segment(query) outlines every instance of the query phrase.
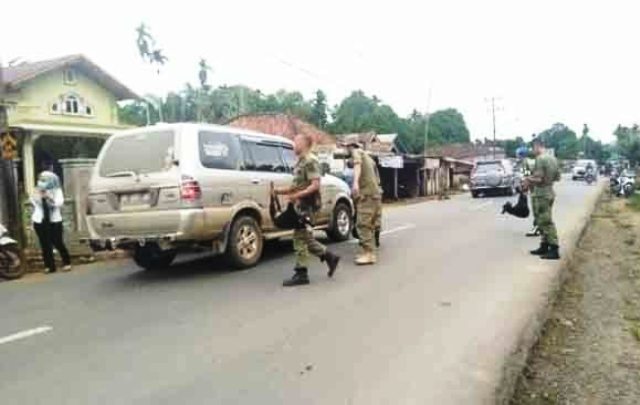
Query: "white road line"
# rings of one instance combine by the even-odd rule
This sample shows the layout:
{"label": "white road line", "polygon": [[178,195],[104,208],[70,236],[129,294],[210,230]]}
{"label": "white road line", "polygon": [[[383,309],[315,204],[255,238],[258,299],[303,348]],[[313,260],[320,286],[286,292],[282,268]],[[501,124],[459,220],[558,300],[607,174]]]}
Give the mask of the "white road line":
{"label": "white road line", "polygon": [[[391,234],[403,231],[409,229],[415,228],[417,226],[414,224],[408,224],[404,225],[398,226],[397,227],[382,231],[381,234],[382,236]],[[347,242],[350,243],[359,243],[359,239],[351,239]]]}
{"label": "white road line", "polygon": [[12,342],[18,340],[26,338],[51,331],[53,328],[49,326],[42,326],[36,328],[23,331],[10,335],[0,338],[0,345]]}
{"label": "white road line", "polygon": [[493,205],[493,201],[489,201],[472,207],[470,209],[471,211],[475,211],[480,210],[491,205]]}
{"label": "white road line", "polygon": [[409,229],[415,228],[417,226],[413,224],[407,224],[405,225],[404,225],[389,229],[381,232],[381,235],[386,235],[398,232]]}

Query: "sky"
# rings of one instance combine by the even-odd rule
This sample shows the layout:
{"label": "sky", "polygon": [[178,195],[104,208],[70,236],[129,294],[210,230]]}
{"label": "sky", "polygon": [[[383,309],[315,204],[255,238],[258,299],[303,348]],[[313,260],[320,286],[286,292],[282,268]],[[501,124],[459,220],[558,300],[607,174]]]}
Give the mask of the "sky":
{"label": "sky", "polygon": [[[502,139],[521,136],[526,139],[560,121],[580,133],[585,122],[594,138],[610,142],[616,125],[640,122],[640,53],[638,49],[640,3],[632,1],[508,0],[424,0],[420,1],[298,0],[223,0],[166,2],[139,0],[82,1],[68,0],[61,2],[23,0],[3,4],[3,12],[19,18],[3,18],[0,24],[0,61],[5,64],[15,58],[31,61],[78,53],[84,54],[139,94],[161,94],[182,88],[186,82],[197,83],[198,60],[204,57],[213,68],[210,81],[214,86],[244,84],[270,93],[279,89],[298,90],[310,99],[318,88],[325,90],[332,105],[358,88],[381,99],[404,117],[414,109],[424,112],[453,107],[463,112],[473,139],[493,137],[491,99],[495,98],[497,138]],[[135,43],[135,28],[144,21],[169,60],[159,77],[140,60]]]}

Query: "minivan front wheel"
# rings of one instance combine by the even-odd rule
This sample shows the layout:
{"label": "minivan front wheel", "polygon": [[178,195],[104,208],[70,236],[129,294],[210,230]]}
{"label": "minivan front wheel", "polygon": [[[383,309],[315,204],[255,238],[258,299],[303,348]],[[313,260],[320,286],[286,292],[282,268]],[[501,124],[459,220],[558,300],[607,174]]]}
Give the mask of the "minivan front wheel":
{"label": "minivan front wheel", "polygon": [[137,266],[149,271],[163,269],[169,267],[175,258],[177,253],[173,250],[162,250],[156,243],[149,243],[142,246],[137,246],[134,252],[133,259]]}
{"label": "minivan front wheel", "polygon": [[342,202],[336,205],[334,209],[333,218],[327,233],[330,239],[337,242],[348,240],[350,236],[354,223],[353,216],[350,207]]}
{"label": "minivan front wheel", "polygon": [[255,218],[248,216],[242,216],[235,220],[230,231],[227,252],[227,257],[233,266],[240,269],[251,267],[255,265],[259,260],[262,254],[264,242],[262,232]]}

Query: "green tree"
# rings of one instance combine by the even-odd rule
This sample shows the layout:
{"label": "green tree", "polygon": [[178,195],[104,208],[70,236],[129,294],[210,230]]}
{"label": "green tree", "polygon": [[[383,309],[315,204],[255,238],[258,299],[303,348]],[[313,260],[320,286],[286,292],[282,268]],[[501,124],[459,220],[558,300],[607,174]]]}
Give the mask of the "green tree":
{"label": "green tree", "polygon": [[630,161],[634,165],[640,162],[640,129],[636,123],[631,127],[627,127],[619,125],[614,132],[616,139],[616,148],[618,153]]}
{"label": "green tree", "polygon": [[460,112],[452,108],[437,111],[429,117],[429,126],[428,140],[429,144],[470,143],[470,135],[463,116]]}
{"label": "green tree", "polygon": [[556,123],[550,128],[540,133],[539,135],[544,141],[547,147],[554,149],[557,157],[561,159],[577,159],[580,149],[580,145],[576,133],[564,124],[560,123]]}
{"label": "green tree", "polygon": [[143,126],[147,124],[147,110],[149,110],[149,123],[157,122],[159,120],[157,112],[154,106],[149,103],[142,101],[134,101],[119,105],[118,112],[119,122],[126,125]]}
{"label": "green tree", "polygon": [[[143,22],[136,29],[136,45],[141,58],[151,66],[155,68],[158,75],[160,74],[160,67],[166,63],[168,59],[164,54],[163,50],[156,47],[156,43],[147,26]],[[163,114],[162,99],[160,98],[159,100],[154,98],[156,104],[154,107],[158,110],[160,117],[160,121],[164,121]]]}
{"label": "green tree", "polygon": [[331,132],[336,134],[373,131],[380,133],[396,133],[400,125],[401,120],[390,106],[382,104],[375,96],[371,98],[366,96],[364,92],[359,90],[353,92],[338,105],[333,115],[334,120],[329,128]]}
{"label": "green tree", "polygon": [[516,158],[516,150],[521,146],[525,145],[525,140],[521,137],[517,137],[514,139],[510,139],[498,141],[498,145],[504,148],[506,156],[512,158]]}
{"label": "green tree", "polygon": [[312,103],[311,122],[320,128],[324,128],[328,122],[327,111],[326,97],[325,93],[321,90],[317,90],[316,93],[315,98]]}
{"label": "green tree", "polygon": [[209,87],[208,82],[208,74],[211,70],[211,68],[208,64],[206,60],[207,59],[201,58],[198,65],[199,65],[199,70],[198,75],[200,83],[202,89],[204,89],[208,90]]}

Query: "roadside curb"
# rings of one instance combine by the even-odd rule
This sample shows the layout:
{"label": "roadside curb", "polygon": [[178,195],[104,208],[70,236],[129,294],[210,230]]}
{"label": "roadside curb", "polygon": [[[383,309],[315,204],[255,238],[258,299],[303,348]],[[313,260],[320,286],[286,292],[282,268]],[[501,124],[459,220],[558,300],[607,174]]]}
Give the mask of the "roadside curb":
{"label": "roadside curb", "polygon": [[534,310],[532,316],[521,332],[517,342],[505,360],[499,385],[496,389],[494,403],[506,405],[510,404],[519,378],[527,363],[530,352],[539,339],[559,294],[562,286],[568,275],[568,269],[572,265],[575,252],[590,223],[593,214],[606,188],[605,183],[601,183],[599,191],[587,201],[587,208],[576,224],[574,228],[565,233],[565,241],[562,247],[562,258],[554,267],[553,274],[548,283],[544,297]]}

